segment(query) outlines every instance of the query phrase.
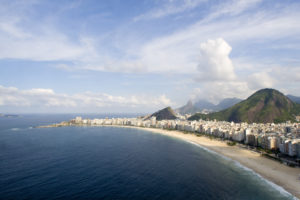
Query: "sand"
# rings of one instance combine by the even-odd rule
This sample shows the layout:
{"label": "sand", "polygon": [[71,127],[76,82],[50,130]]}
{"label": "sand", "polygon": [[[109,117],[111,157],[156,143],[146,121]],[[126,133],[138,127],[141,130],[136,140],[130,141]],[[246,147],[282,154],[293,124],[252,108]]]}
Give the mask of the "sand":
{"label": "sand", "polygon": [[185,141],[195,143],[201,146],[218,153],[222,155],[238,162],[244,166],[251,169],[258,174],[264,178],[270,181],[283,188],[287,191],[292,194],[296,197],[300,199],[300,168],[293,168],[285,165],[273,160],[263,157],[258,153],[242,148],[238,146],[227,146],[226,142],[214,139],[209,138],[204,136],[199,137],[193,134],[185,134],[182,132],[174,130],[171,131],[167,130],[152,128],[131,127],[125,126],[119,126],[122,127],[131,128],[135,128],[165,135],[184,140]]}

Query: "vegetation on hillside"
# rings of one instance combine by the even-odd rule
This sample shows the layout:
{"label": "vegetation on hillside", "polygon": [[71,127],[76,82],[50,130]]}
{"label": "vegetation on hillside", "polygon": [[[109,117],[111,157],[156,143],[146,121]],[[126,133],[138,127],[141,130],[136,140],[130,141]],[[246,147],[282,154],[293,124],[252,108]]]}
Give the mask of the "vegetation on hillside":
{"label": "vegetation on hillside", "polygon": [[177,118],[175,113],[172,109],[171,107],[167,107],[154,113],[148,118],[150,118],[154,116],[155,116],[157,120],[170,120],[175,119]]}
{"label": "vegetation on hillside", "polygon": [[198,113],[190,117],[189,120],[196,120],[200,119],[211,120],[215,119],[218,120],[253,123],[254,122],[261,123],[276,122],[274,123],[284,122],[288,120],[295,121],[295,116],[300,114],[300,105],[291,101],[291,100],[278,91],[273,89],[263,89],[258,91],[249,97],[245,100],[227,109],[218,112],[207,114],[208,115]]}

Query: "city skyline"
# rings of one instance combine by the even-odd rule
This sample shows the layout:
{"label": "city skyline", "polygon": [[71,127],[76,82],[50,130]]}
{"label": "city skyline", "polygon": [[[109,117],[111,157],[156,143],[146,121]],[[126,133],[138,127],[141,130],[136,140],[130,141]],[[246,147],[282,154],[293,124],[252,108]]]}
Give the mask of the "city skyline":
{"label": "city skyline", "polygon": [[206,99],[215,103],[224,98],[232,97],[243,98],[262,88],[275,88],[284,93],[299,96],[300,68],[299,50],[300,36],[299,11],[300,3],[294,1],[242,0],[220,1],[198,0],[125,1],[45,1],[9,1],[3,0],[0,7],[0,102],[0,112],[29,113],[46,112],[151,112],[166,106],[180,107],[190,99]]}

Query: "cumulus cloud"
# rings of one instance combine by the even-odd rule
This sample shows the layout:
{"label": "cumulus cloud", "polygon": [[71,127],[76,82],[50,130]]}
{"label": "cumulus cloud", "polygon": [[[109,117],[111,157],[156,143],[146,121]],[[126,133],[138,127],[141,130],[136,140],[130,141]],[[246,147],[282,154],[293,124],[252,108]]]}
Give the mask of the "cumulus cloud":
{"label": "cumulus cloud", "polygon": [[22,108],[31,106],[32,110],[41,108],[45,109],[51,112],[52,108],[62,108],[70,112],[82,111],[83,108],[85,112],[93,112],[97,111],[108,112],[115,112],[119,109],[123,109],[134,108],[133,112],[143,112],[149,110],[153,111],[156,109],[161,108],[165,106],[171,106],[175,104],[165,95],[155,96],[138,95],[124,96],[116,96],[104,93],[99,93],[87,92],[69,95],[56,93],[51,89],[47,89],[39,88],[27,90],[21,90],[17,88],[13,87],[5,87],[0,85],[0,107],[4,108],[7,107],[13,107],[22,111]]}
{"label": "cumulus cloud", "polygon": [[[212,38],[218,38],[221,36],[225,42],[214,42],[219,45],[224,49],[228,56],[228,60],[223,53],[223,59],[227,62],[228,66],[232,65],[229,56],[231,45],[238,50],[238,54],[243,54],[247,53],[249,41],[253,44],[259,43],[261,47],[262,41],[268,43],[267,47],[270,41],[277,41],[286,37],[293,38],[298,42],[297,38],[300,32],[300,27],[296,19],[299,18],[299,14],[296,10],[286,7],[275,13],[271,10],[260,12],[255,12],[250,15],[246,12],[260,2],[259,0],[251,1],[231,1],[219,9],[195,23],[173,32],[173,33],[155,38],[150,41],[143,44],[138,44],[140,51],[136,51],[136,45],[126,53],[136,59],[118,62],[113,66],[119,66],[113,70],[132,69],[129,67],[141,69],[138,71],[145,72],[163,73],[166,72],[195,74],[199,62],[199,45]],[[227,74],[227,80],[235,77],[231,67],[223,69]],[[256,60],[254,52],[245,55],[251,60]],[[264,48],[264,52],[270,53],[270,49]],[[221,20],[214,20],[220,16],[225,17]],[[94,66],[93,70],[104,70]],[[239,15],[238,18],[229,17],[227,16]],[[230,48],[226,48],[226,43]],[[109,66],[106,70],[110,70]],[[206,50],[202,49],[200,51],[205,51]]]}
{"label": "cumulus cloud", "polygon": [[[257,5],[262,0],[228,0],[215,5],[208,5],[208,13],[204,13],[197,21],[182,28],[176,29],[165,35],[160,35],[143,40],[144,36],[132,37],[131,32],[127,30],[126,34],[116,31],[111,31],[107,37],[98,35],[96,40],[86,35],[70,35],[49,22],[43,23],[45,19],[34,22],[34,26],[23,26],[24,23],[32,20],[24,10],[31,11],[30,3],[13,3],[8,7],[8,1],[0,9],[0,58],[22,59],[40,61],[56,61],[58,67],[62,69],[75,70],[79,69],[118,72],[134,73],[138,72],[147,73],[184,73],[195,74],[199,61],[199,45],[210,38],[224,37],[235,49],[240,43],[262,41],[278,40],[286,37],[297,38],[300,32],[298,5],[294,6],[286,6],[279,10],[275,8],[267,10],[262,7],[250,13],[248,11]],[[153,19],[185,12],[202,4],[205,0],[188,0],[180,1],[168,1],[139,17]],[[231,80],[234,76],[223,68],[227,74],[226,78]],[[104,51],[105,47],[117,50],[112,52]],[[104,41],[116,41],[108,45]],[[118,52],[119,56],[115,56],[113,52]],[[57,61],[67,61],[68,65],[64,62],[58,63]],[[215,20],[221,16],[223,20]],[[17,12],[8,12],[13,9]],[[205,60],[211,64],[210,60]],[[227,62],[228,58],[223,60]],[[216,78],[220,78],[219,74]],[[237,17],[231,16],[240,15]]]}
{"label": "cumulus cloud", "polygon": [[201,56],[200,57],[200,62],[198,66],[198,69],[200,73],[198,80],[214,81],[217,80],[234,80],[236,77],[233,64],[230,58],[229,59],[229,55],[232,49],[230,45],[223,39],[219,38],[215,40],[209,40],[206,42],[201,44],[200,47]]}
{"label": "cumulus cloud", "polygon": [[[55,61],[59,68],[71,70],[76,69],[92,70],[128,73],[166,73],[187,74],[192,78],[198,72],[198,80],[205,81],[213,79],[214,83],[202,82],[203,88],[199,90],[201,95],[206,95],[211,99],[216,99],[218,95],[224,97],[244,95],[256,88],[273,86],[276,82],[271,77],[276,74],[276,79],[286,83],[291,80],[299,82],[300,78],[299,67],[288,68],[279,66],[274,73],[256,73],[264,70],[254,65],[253,69],[242,67],[232,63],[230,55],[232,46],[237,53],[233,55],[233,60],[242,55],[247,56],[249,60],[257,60],[253,45],[261,46],[258,51],[264,52],[262,60],[269,52],[269,44],[278,45],[279,40],[292,44],[297,47],[300,32],[299,13],[299,4],[295,3],[282,6],[279,11],[278,7],[257,7],[253,12],[249,12],[260,0],[232,0],[221,2],[216,6],[208,6],[208,13],[203,13],[197,22],[192,19],[192,24],[187,24],[162,35],[158,32],[148,38],[134,33],[134,38],[131,31],[124,33],[112,30],[105,39],[119,45],[107,45],[107,54],[100,50],[103,46],[101,39],[94,42],[92,38],[80,35],[64,33],[62,29],[56,28],[55,24],[45,23],[44,19],[34,21],[33,25],[29,26],[25,23],[33,20],[21,9],[15,6],[7,7],[8,1],[0,7],[0,59],[8,58],[41,61]],[[95,105],[101,107],[117,105],[136,106],[147,105],[150,101],[148,97],[139,95],[126,97],[103,94],[85,93],[69,95],[58,94],[51,90],[44,89],[22,90],[15,88],[1,88],[0,105],[21,106],[29,106],[36,105],[57,107],[61,106],[68,107],[83,105]],[[137,18],[137,20],[146,19],[156,19],[188,11],[200,5],[203,0],[186,0],[184,1],[171,1]],[[163,95],[151,99],[155,106],[170,103],[168,98]],[[24,8],[28,6],[28,2],[20,2],[12,4],[23,4]],[[115,37],[118,33],[121,37]],[[115,49],[111,53],[110,49]],[[273,62],[277,62],[276,57]]]}
{"label": "cumulus cloud", "polygon": [[[246,12],[260,2],[259,0],[251,1],[230,1],[220,5],[216,10],[201,20],[182,29],[177,30],[170,34],[158,37],[140,46],[140,50],[135,56],[135,60],[128,60],[127,66],[136,66],[137,62],[147,72],[160,72],[189,73],[194,74],[197,68],[199,53],[199,44],[211,38],[218,38],[221,36],[226,43],[229,42],[236,49],[238,49],[238,54],[246,55],[250,60],[257,60],[254,52],[250,50],[249,54],[245,54],[249,49],[249,41],[253,44],[257,44],[261,47],[263,42],[268,44],[263,48],[264,54],[270,53],[270,49],[267,49],[268,45],[277,43],[278,39],[294,38],[293,41],[298,41],[298,36],[300,32],[300,26],[297,22],[299,15],[298,11],[288,6],[278,10],[262,10],[256,11],[250,14]],[[233,79],[233,73],[229,74],[228,79]],[[222,20],[214,20],[222,15]],[[230,17],[235,15],[239,15],[239,17]],[[230,53],[229,47],[227,51]],[[224,42],[224,47],[226,46]],[[230,67],[230,62],[228,62]]]}

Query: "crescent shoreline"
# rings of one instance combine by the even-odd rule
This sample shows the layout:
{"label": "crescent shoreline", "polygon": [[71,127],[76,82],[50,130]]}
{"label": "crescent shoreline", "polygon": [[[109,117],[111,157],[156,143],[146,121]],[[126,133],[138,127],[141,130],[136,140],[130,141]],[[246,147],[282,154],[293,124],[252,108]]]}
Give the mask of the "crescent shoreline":
{"label": "crescent shoreline", "polygon": [[[133,126],[111,125],[94,125],[91,127],[111,127],[128,128],[132,128],[146,131],[163,135],[183,140],[200,146],[236,161],[242,165],[250,169],[267,180],[270,181],[280,187],[281,187],[289,193],[300,199],[300,168],[293,168],[285,165],[273,160],[263,157],[259,153],[242,148],[238,146],[231,146],[227,145],[225,141],[214,139],[209,138],[205,136],[201,136],[189,133],[185,133],[177,130],[170,130],[155,128],[150,128]],[[47,128],[54,127],[56,126],[42,126],[38,128]]]}

